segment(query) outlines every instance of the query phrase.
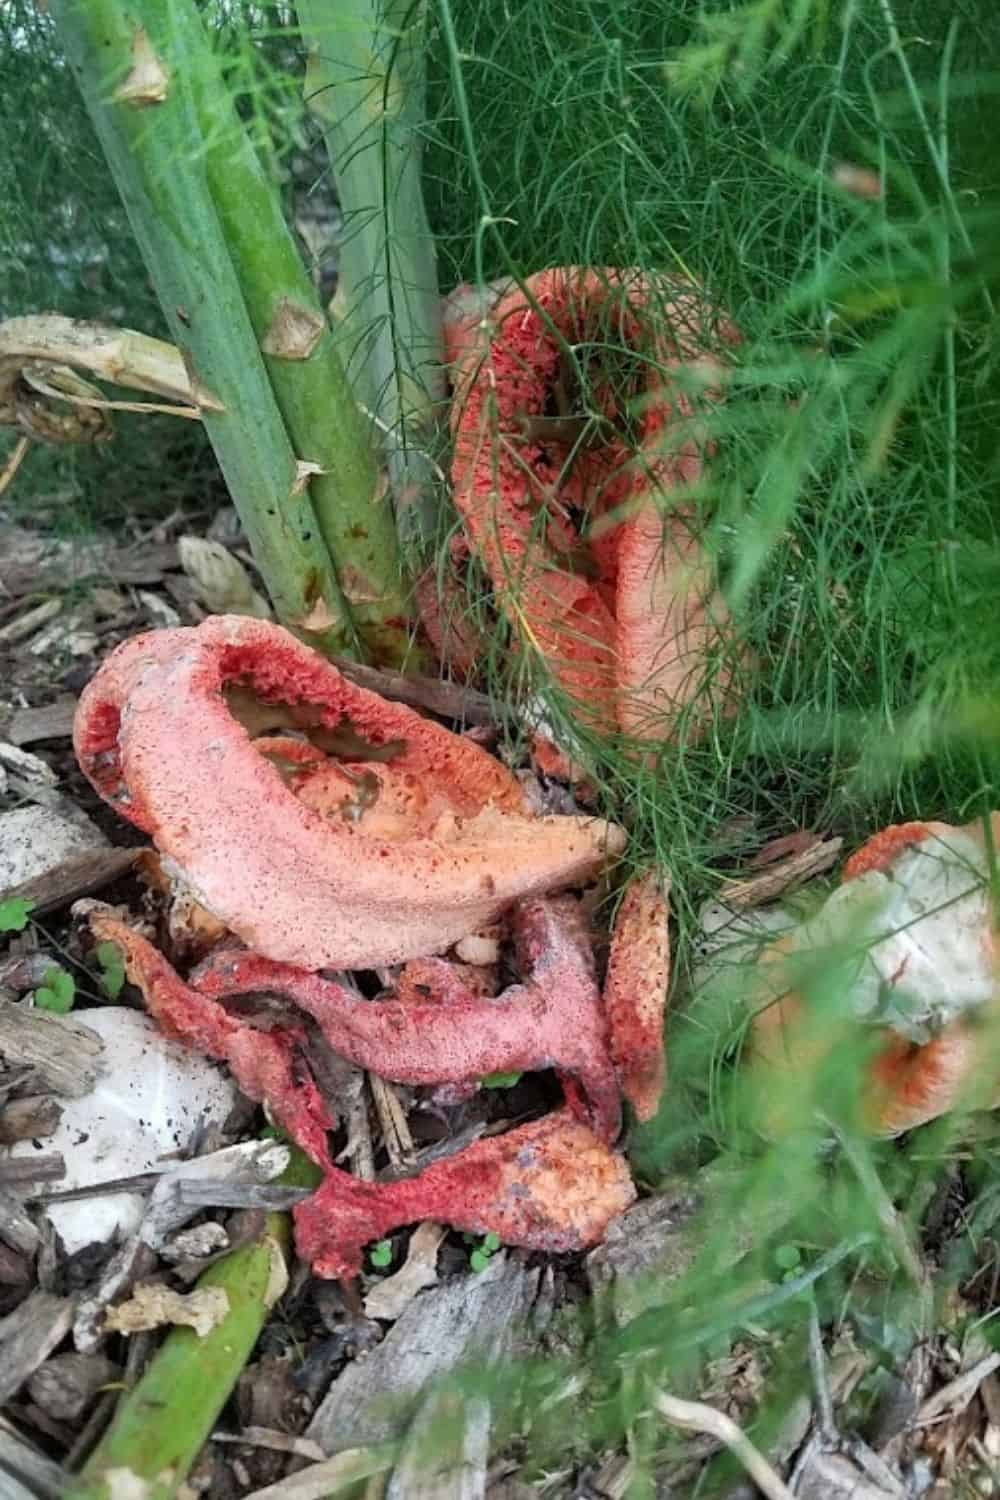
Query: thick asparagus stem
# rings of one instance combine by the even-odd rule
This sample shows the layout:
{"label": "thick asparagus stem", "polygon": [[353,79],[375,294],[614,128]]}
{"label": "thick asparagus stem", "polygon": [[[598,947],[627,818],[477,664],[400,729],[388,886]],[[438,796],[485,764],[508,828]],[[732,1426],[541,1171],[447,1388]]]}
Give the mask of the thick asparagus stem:
{"label": "thick asparagus stem", "polygon": [[401,538],[404,542],[433,535],[435,507],[435,468],[429,453],[445,394],[435,248],[424,208],[421,175],[421,149],[425,93],[425,0],[297,0],[297,11],[309,54],[306,82],[308,102],[322,123],[346,226],[340,253],[340,281],[333,309],[349,375],[382,431]]}
{"label": "thick asparagus stem", "polygon": [[192,0],[170,0],[173,54],[189,82],[205,143],[205,162],[209,186],[280,411],[297,457],[319,467],[308,483],[319,525],[362,641],[377,662],[399,666],[408,652],[407,610],[391,499],[380,488],[370,422],[359,408],[326,319],[281,210],[279,199],[228,91],[203,22]]}
{"label": "thick asparagus stem", "polygon": [[300,484],[296,459],[273,393],[212,197],[191,82],[171,58],[173,0],[57,0],[50,5],[173,336],[196,382],[207,390],[223,410],[203,409],[203,420],[279,617],[326,651],[356,651],[357,635],[332,567],[308,490]]}

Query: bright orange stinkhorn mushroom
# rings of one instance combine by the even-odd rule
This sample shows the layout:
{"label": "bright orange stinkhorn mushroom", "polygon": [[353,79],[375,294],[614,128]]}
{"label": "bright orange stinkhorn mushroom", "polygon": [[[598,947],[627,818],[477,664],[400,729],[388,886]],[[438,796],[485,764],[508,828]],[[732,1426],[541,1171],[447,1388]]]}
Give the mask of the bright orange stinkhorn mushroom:
{"label": "bright orange stinkhorn mushroom", "polygon": [[[754,1017],[749,1053],[760,1078],[773,1074],[777,1098],[782,1074],[811,1072],[850,1029],[874,1019],[880,1044],[863,1080],[863,1113],[877,1133],[898,1135],[962,1106],[1000,1107],[1000,990],[996,933],[990,902],[987,857],[980,823],[961,828],[938,822],[900,824],[877,833],[846,862],[842,885],[810,923],[778,940],[763,956],[763,971],[772,989],[780,991],[781,965],[790,956],[852,941],[860,948],[845,1010],[829,1034],[823,1033],[793,985]],[[994,828],[1000,833],[1000,815],[993,814]]]}
{"label": "bright orange stinkhorn mushroom", "polygon": [[604,1003],[610,1037],[611,1053],[621,1088],[641,1122],[655,1117],[665,1082],[664,1015],[670,971],[669,907],[669,879],[653,868],[632,880],[626,888],[615,920],[604,990]]}
{"label": "bright orange stinkhorn mushroom", "polygon": [[[358,1181],[332,1164],[326,1133],[334,1123],[320,1097],[291,1030],[261,1032],[228,1014],[218,1001],[184,983],[152,945],[108,911],[92,911],[90,925],[98,940],[115,942],[123,951],[129,979],[142,990],[150,1013],[172,1037],[228,1063],[244,1093],[267,1104],[279,1122],[325,1173],[319,1192],[295,1209],[297,1250],[321,1276],[347,1278],[358,1274],[363,1246],[404,1225],[430,1217],[473,1232],[495,1232],[505,1243],[552,1251],[581,1250],[600,1241],[609,1223],[631,1204],[636,1195],[624,1160],[587,1126],[564,1111],[474,1145],[408,1179],[378,1185]],[[525,945],[542,969],[535,944],[553,942],[544,913],[529,917]],[[250,979],[255,961],[248,955]]]}
{"label": "bright orange stinkhorn mushroom", "polygon": [[[618,727],[636,738],[655,739],[702,686],[707,651],[725,627],[728,617],[697,535],[691,504],[665,505],[665,495],[692,486],[702,471],[702,449],[693,425],[695,401],[669,371],[704,374],[704,398],[716,397],[723,366],[717,351],[740,336],[724,318],[711,327],[705,298],[692,284],[625,271],[571,268],[550,269],[528,279],[527,290],[499,285],[479,313],[472,288],[458,287],[445,308],[446,348],[453,369],[454,499],[470,539],[491,577],[497,599],[521,639],[538,649],[584,716],[600,731]],[[599,420],[551,417],[547,409],[562,387],[561,344],[619,339],[646,360],[634,443],[615,428],[637,417],[606,379],[594,394],[603,409]],[[581,512],[605,532],[586,557],[572,517]]]}
{"label": "bright orange stinkhorn mushroom", "polygon": [[355,1064],[391,1080],[413,1084],[470,1083],[492,1073],[554,1068],[579,1087],[583,1097],[582,1114],[600,1137],[613,1141],[620,1126],[618,1091],[607,1048],[606,1027],[589,944],[580,941],[574,926],[571,897],[520,902],[511,920],[526,979],[492,1000],[480,997],[455,977],[453,967],[442,960],[424,960],[420,966],[422,984],[430,991],[424,999],[367,1001],[334,981],[242,951],[220,949],[195,970],[191,982],[200,994],[215,1000],[251,992],[272,992],[288,997],[317,1021],[332,1049]]}
{"label": "bright orange stinkhorn mushroom", "polygon": [[320,1276],[345,1278],[358,1272],[363,1246],[410,1222],[433,1219],[476,1234],[494,1232],[503,1243],[557,1253],[589,1248],[602,1240],[609,1224],[630,1206],[636,1195],[625,1161],[580,1122],[561,1110],[501,1135],[479,1141],[451,1157],[432,1164],[415,1177],[382,1184],[361,1181],[334,1169],[314,1195],[295,1210],[297,1249]]}
{"label": "bright orange stinkhorn mushroom", "polygon": [[[74,736],[79,764],[100,794],[151,835],[160,852],[178,867],[198,900],[259,954],[308,969],[373,967],[439,951],[492,920],[517,899],[582,883],[625,846],[622,830],[594,818],[529,816],[517,778],[481,749],[413,711],[351,684],[328,662],[275,624],[244,617],[215,617],[192,629],[156,631],[129,641],[113,652],[80,697]],[[250,690],[267,705],[284,704],[314,742],[303,752],[283,748],[292,763],[290,784],[279,768],[282,744],[268,738],[263,755],[227,705],[226,690]],[[339,733],[351,747],[340,761],[314,754]]]}

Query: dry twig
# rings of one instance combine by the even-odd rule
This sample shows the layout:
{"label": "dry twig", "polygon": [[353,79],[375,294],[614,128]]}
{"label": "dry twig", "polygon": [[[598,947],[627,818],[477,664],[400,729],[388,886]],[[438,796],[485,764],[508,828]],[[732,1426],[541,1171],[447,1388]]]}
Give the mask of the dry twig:
{"label": "dry twig", "polygon": [[1000,1353],[990,1353],[935,1392],[922,1403],[912,1426],[919,1427],[931,1423],[946,1415],[955,1416],[967,1406],[985,1379],[1000,1367]]}
{"label": "dry twig", "polygon": [[373,1098],[382,1131],[383,1139],[392,1167],[395,1171],[410,1169],[414,1160],[414,1144],[405,1113],[393,1086],[375,1074],[368,1074]]}
{"label": "dry twig", "polygon": [[689,1401],[658,1390],[653,1395],[653,1403],[657,1411],[671,1424],[685,1429],[708,1434],[723,1444],[741,1464],[767,1500],[795,1500],[792,1492],[765,1458],[730,1417],[705,1403]]}

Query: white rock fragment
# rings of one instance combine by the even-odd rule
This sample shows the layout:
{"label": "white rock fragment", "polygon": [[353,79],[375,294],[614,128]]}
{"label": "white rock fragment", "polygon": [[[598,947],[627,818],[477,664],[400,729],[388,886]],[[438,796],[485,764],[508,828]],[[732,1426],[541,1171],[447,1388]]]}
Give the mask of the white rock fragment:
{"label": "white rock fragment", "polygon": [[34,805],[16,808],[0,815],[0,896],[5,891],[46,873],[70,857],[110,847],[104,835],[89,821],[68,820],[48,806]]}
{"label": "white rock fragment", "polygon": [[[222,1124],[238,1097],[232,1081],[196,1053],[166,1039],[148,1018],[123,1006],[110,1006],[81,1012],[81,1019],[104,1039],[106,1071],[91,1093],[65,1102],[59,1127],[44,1143],[46,1151],[63,1155],[67,1173],[54,1190],[92,1186],[148,1172],[164,1165],[164,1159],[186,1146],[198,1123]],[[96,1241],[106,1241],[112,1234],[131,1235],[143,1217],[144,1195],[139,1192],[117,1192],[46,1205],[46,1211],[70,1253]],[[30,1158],[37,1148],[28,1140],[11,1147],[12,1156]]]}

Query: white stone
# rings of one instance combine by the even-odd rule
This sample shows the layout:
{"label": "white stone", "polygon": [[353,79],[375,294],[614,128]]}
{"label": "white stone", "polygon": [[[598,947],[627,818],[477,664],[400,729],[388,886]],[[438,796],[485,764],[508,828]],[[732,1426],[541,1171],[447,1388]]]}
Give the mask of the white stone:
{"label": "white stone", "polygon": [[[88,1186],[148,1172],[187,1145],[198,1123],[222,1124],[235,1103],[237,1092],[229,1077],[197,1053],[167,1039],[145,1015],[120,1005],[80,1011],[80,1018],[104,1039],[106,1072],[91,1093],[79,1099],[61,1100],[63,1116],[54,1134],[37,1143],[21,1142],[10,1149],[13,1156],[29,1158],[39,1151],[62,1154],[67,1172],[52,1191]],[[46,1210],[70,1253],[96,1241],[105,1241],[117,1230],[122,1237],[137,1230],[146,1200],[142,1193],[118,1192],[48,1205]]]}
{"label": "white stone", "polygon": [[49,807],[41,805],[28,805],[0,814],[0,893],[43,874],[56,867],[65,859],[108,846],[108,842],[95,825],[71,822]]}

